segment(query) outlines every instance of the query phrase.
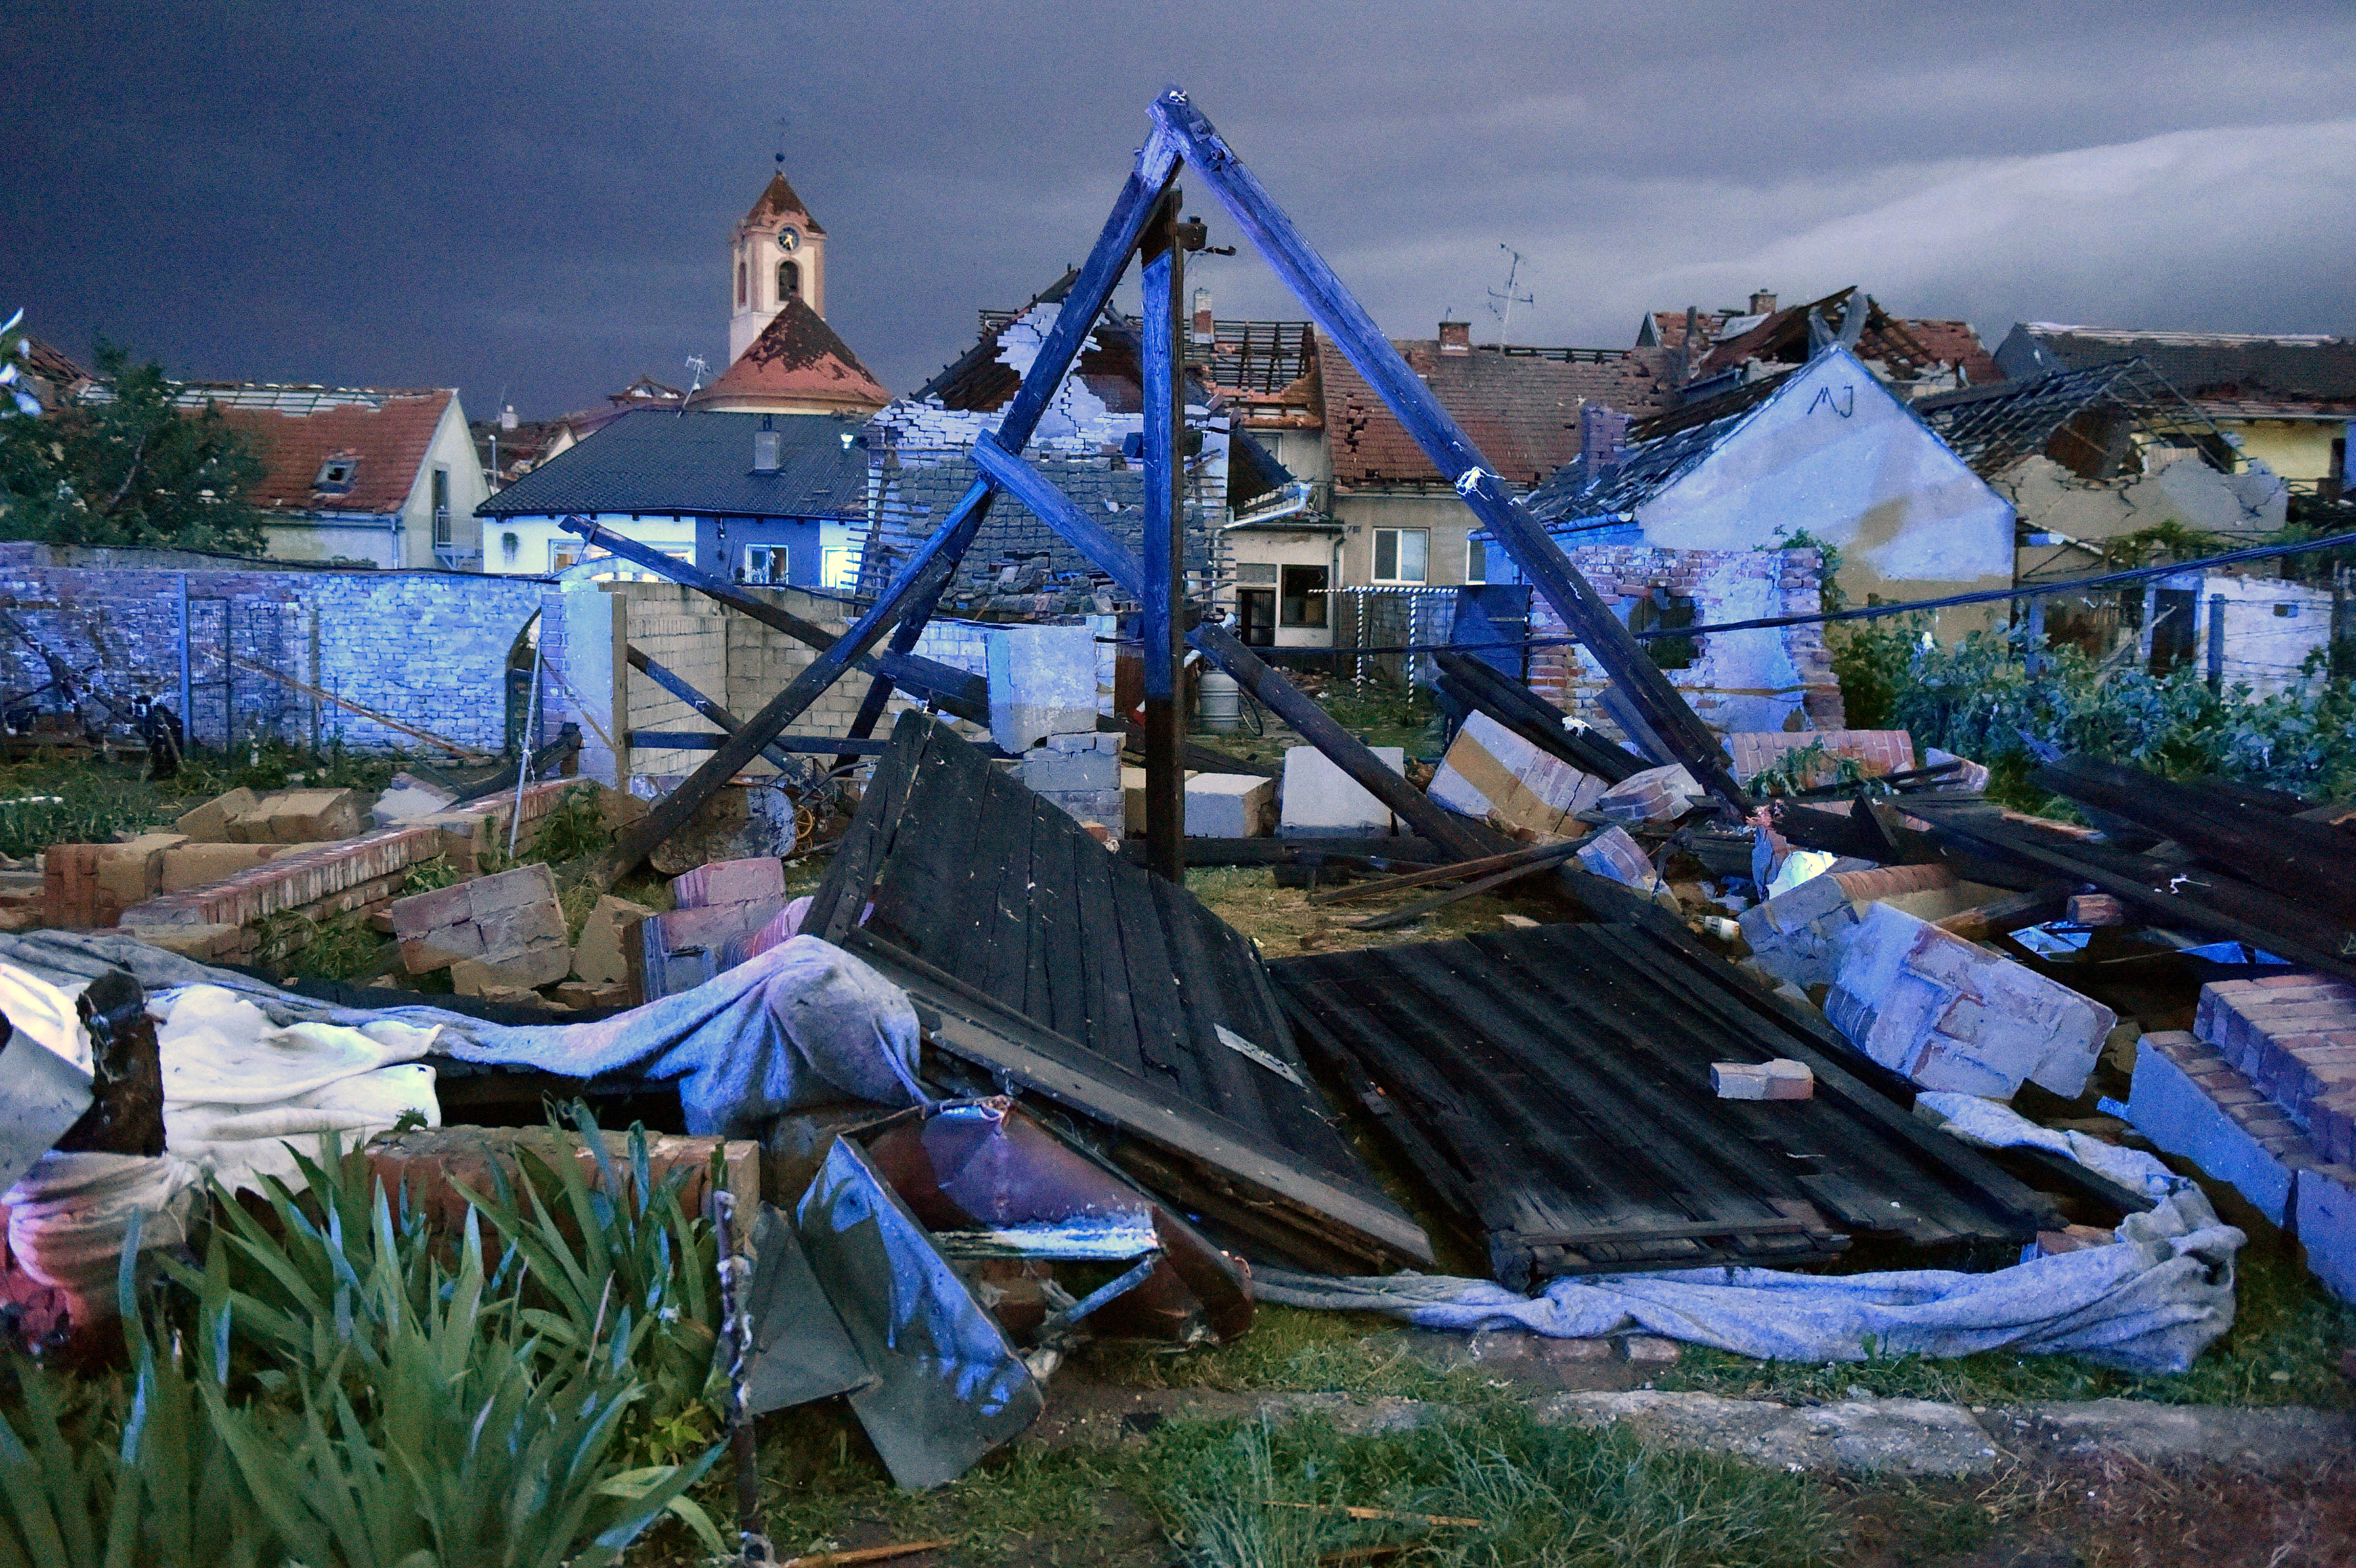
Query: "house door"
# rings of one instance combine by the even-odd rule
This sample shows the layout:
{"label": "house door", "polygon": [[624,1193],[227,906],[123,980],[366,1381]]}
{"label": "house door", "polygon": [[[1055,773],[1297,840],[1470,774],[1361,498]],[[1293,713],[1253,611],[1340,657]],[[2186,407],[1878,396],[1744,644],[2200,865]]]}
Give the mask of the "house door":
{"label": "house door", "polygon": [[1274,589],[1240,589],[1237,593],[1240,640],[1248,646],[1273,646],[1275,639],[1276,593]]}

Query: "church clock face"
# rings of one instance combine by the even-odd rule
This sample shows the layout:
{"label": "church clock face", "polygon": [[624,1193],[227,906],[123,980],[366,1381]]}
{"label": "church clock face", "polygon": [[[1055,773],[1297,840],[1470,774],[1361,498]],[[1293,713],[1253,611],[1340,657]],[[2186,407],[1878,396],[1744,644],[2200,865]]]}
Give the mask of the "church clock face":
{"label": "church clock face", "polygon": [[801,244],[802,235],[795,226],[787,225],[777,231],[776,243],[781,251],[790,254],[798,251]]}

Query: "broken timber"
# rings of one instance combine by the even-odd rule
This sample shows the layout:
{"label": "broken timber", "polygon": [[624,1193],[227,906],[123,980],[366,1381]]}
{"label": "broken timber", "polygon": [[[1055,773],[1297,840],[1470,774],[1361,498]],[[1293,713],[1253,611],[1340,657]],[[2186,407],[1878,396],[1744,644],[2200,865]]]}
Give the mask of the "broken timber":
{"label": "broken timber", "polygon": [[1516,565],[1610,676],[1616,695],[1726,808],[1746,816],[1752,804],[1732,775],[1720,745],[1618,618],[1515,498],[1424,381],[1413,370],[1240,159],[1182,91],[1173,87],[1157,100],[1151,112],[1161,134],[1175,144],[1282,279],[1481,520],[1496,536]]}
{"label": "broken timber", "polygon": [[[721,731],[720,736],[630,731],[627,743],[633,747],[669,747],[678,749],[704,749],[707,742],[714,747],[742,727],[740,721],[720,704],[704,696],[683,677],[677,675],[633,645],[626,648],[628,666],[646,675]],[[790,765],[789,749],[773,741],[763,748],[763,754],[782,769]]]}
{"label": "broken timber", "polygon": [[[1560,549],[1517,503],[1463,432],[1209,123],[1173,87],[1151,110],[1156,126],[997,432],[978,436],[972,456],[984,475],[897,572],[876,603],[699,768],[621,834],[588,874],[607,885],[685,824],[695,809],[892,630],[895,650],[912,645],[986,515],[992,488],[1009,489],[1129,592],[1151,600],[1141,562],[1021,459],[1036,422],[1157,215],[1182,156],[1200,172],[1261,252],[1393,411],[1613,681],[1606,697],[1640,741],[1659,744],[1730,811],[1747,816],[1752,803],[1732,777],[1721,747]],[[1406,785],[1387,784],[1366,749],[1328,720],[1323,734],[1311,719],[1310,739],[1350,775],[1425,834],[1469,859],[1492,847]],[[1235,639],[1214,627],[1197,627],[1191,639],[1290,722],[1316,709]],[[879,676],[852,727],[854,738],[869,731],[887,694]],[[1176,484],[1174,451],[1148,482]]]}
{"label": "broken timber", "polygon": [[[674,834],[771,739],[801,715],[887,632],[897,626],[894,651],[910,648],[987,515],[992,485],[978,480],[932,536],[902,564],[876,603],[702,765],[617,835],[613,848],[584,869],[590,880],[607,887]],[[1177,165],[1174,152],[1156,139],[1142,149],[1101,233],[999,427],[1020,448],[1034,428],[1110,295]],[[862,716],[871,725],[886,695],[881,676],[862,704]]]}
{"label": "broken timber", "polygon": [[1122,862],[1055,807],[990,766],[980,752],[940,724],[904,713],[802,927],[856,954],[911,994],[937,1049],[979,1071],[983,1088],[1008,1082],[1051,1099],[1113,1136],[1113,1160],[1186,1209],[1262,1247],[1319,1268],[1355,1268],[1430,1259],[1429,1243],[1411,1220],[1383,1196],[1339,1132],[1299,1055],[1255,949],[1177,885]]}
{"label": "broken timber", "polygon": [[[2051,1203],[1956,1139],[1923,1125],[1853,1066],[1855,1052],[1801,1026],[1725,963],[1643,916],[1633,922],[1569,924],[1280,961],[1269,969],[1311,1048],[1376,1111],[1377,1125],[1487,1244],[1496,1279],[1517,1290],[1553,1275],[1731,1263],[1783,1264],[1839,1252],[1855,1232],[1889,1233],[1961,1261],[2007,1261],[2054,1214]],[[1708,1084],[1712,1061],[1801,1060],[1816,1076],[1816,1098],[1804,1102],[1719,1101]]]}
{"label": "broken timber", "polygon": [[[823,626],[762,601],[727,581],[680,560],[607,530],[583,517],[565,517],[559,526],[581,537],[585,544],[648,569],[814,648],[828,649],[836,640]],[[890,677],[918,699],[955,716],[986,725],[989,721],[987,685],[982,677],[930,659],[889,652],[858,660],[855,667]]]}

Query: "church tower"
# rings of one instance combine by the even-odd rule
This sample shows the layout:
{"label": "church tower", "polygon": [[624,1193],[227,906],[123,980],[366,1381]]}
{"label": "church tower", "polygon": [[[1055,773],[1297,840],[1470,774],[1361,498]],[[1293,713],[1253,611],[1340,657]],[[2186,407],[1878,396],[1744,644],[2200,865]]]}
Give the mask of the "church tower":
{"label": "church tower", "polygon": [[788,300],[798,299],[823,318],[826,232],[809,213],[779,169],[733,235],[730,279],[733,291],[728,347],[732,364],[759,337]]}

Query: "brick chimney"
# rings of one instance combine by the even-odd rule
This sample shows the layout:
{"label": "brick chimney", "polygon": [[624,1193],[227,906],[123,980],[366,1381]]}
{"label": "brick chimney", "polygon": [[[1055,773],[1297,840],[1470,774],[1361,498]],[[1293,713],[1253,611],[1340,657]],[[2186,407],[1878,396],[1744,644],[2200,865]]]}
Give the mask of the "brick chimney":
{"label": "brick chimney", "polygon": [[1215,331],[1213,312],[1212,293],[1208,289],[1196,288],[1193,294],[1191,337],[1194,344],[1200,345],[1210,345],[1215,342]]}
{"label": "brick chimney", "polygon": [[1777,295],[1772,292],[1762,290],[1753,292],[1750,298],[1750,315],[1762,315],[1773,313],[1777,307]]}
{"label": "brick chimney", "polygon": [[1470,336],[1470,324],[1466,322],[1441,321],[1438,330],[1440,352],[1448,355],[1469,354],[1472,350]]}
{"label": "brick chimney", "polygon": [[1580,406],[1580,451],[1585,471],[1593,476],[1617,467],[1625,457],[1631,415],[1590,401]]}

